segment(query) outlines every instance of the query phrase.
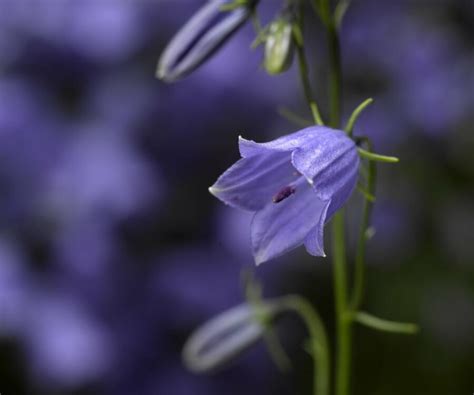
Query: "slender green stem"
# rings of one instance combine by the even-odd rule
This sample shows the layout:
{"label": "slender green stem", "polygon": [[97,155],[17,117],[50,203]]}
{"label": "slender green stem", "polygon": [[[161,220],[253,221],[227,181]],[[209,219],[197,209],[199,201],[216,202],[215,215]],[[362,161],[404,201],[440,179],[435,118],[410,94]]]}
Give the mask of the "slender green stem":
{"label": "slender green stem", "polygon": [[345,395],[349,393],[350,364],[351,360],[351,317],[348,312],[347,299],[347,273],[344,226],[344,211],[341,210],[334,215],[332,226],[332,239],[334,280],[334,284],[336,315],[337,354],[336,359],[336,395]]}
{"label": "slender green stem", "polygon": [[292,310],[299,314],[304,321],[310,335],[311,343],[311,353],[315,362],[314,367],[314,372],[313,395],[330,395],[330,358],[328,340],[324,325],[317,311],[303,298],[297,295],[292,295],[283,298],[283,304],[287,309]]}
{"label": "slender green stem", "polygon": [[[347,301],[347,269],[345,245],[344,210],[340,210],[334,217],[332,221],[332,242],[334,274],[334,286],[337,327],[336,388],[336,395],[349,395],[351,359],[351,343],[352,337],[351,328],[352,320],[348,310]],[[340,118],[342,102],[342,74],[340,46],[337,27],[334,17],[331,13],[329,0],[320,0],[316,4],[320,9],[327,31],[327,43],[330,63],[329,78],[330,125],[335,128],[340,127]]]}
{"label": "slender green stem", "polygon": [[333,20],[331,18],[331,22],[327,26],[327,34],[329,57],[330,61],[329,78],[330,121],[330,125],[335,128],[339,126],[342,102],[342,74],[339,39],[337,29]]}
{"label": "slender green stem", "polygon": [[[363,299],[365,280],[365,261],[366,251],[367,233],[369,225],[370,216],[373,204],[373,200],[365,198],[363,205],[362,217],[357,245],[357,250],[355,262],[354,279],[354,283],[351,300],[351,310],[355,312],[359,309]],[[368,161],[368,167],[366,189],[370,197],[375,195],[376,163],[372,161]],[[370,151],[370,142],[368,142]]]}
{"label": "slender green stem", "polygon": [[278,108],[278,114],[285,118],[289,121],[292,122],[297,125],[303,127],[307,127],[312,125],[314,123],[309,119],[307,119],[285,107],[282,107]]}
{"label": "slender green stem", "polygon": [[318,125],[323,125],[324,123],[321,116],[318,105],[312,96],[309,77],[308,74],[308,69],[307,62],[303,46],[298,45],[296,49],[297,54],[301,80],[302,85],[305,97],[308,104],[310,108],[314,121]]}
{"label": "slender green stem", "polygon": [[242,279],[245,291],[245,296],[248,304],[254,308],[256,318],[259,320],[260,324],[264,325],[265,329],[263,336],[263,339],[267,347],[268,352],[271,358],[279,370],[283,372],[288,372],[291,368],[291,362],[284,350],[273,327],[267,322],[265,314],[261,313],[266,311],[262,296],[263,290],[261,284],[254,279],[252,271],[246,270],[242,271]]}
{"label": "slender green stem", "polygon": [[303,13],[304,12],[300,11],[300,15],[298,19],[298,24],[294,25],[293,29],[299,68],[299,73],[301,80],[302,85],[305,98],[310,108],[314,121],[318,125],[324,125],[324,123],[318,106],[316,101],[313,96],[308,71],[308,65],[306,57],[302,33],[303,25]]}

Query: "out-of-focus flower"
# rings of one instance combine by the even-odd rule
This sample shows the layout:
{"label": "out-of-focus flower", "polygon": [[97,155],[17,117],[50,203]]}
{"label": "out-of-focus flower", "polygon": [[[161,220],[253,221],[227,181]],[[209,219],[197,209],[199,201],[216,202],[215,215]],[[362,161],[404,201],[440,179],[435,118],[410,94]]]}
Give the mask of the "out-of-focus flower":
{"label": "out-of-focus flower", "polygon": [[265,50],[264,67],[269,74],[278,74],[287,70],[291,65],[293,59],[294,47],[291,15],[284,15],[271,23],[269,29],[268,36],[265,42]]}
{"label": "out-of-focus flower", "polygon": [[[146,36],[140,14],[143,5],[134,4],[127,2],[116,2],[112,4],[107,2],[66,0],[59,2],[32,2],[28,0],[2,1],[0,7],[0,31],[11,43],[5,43],[0,39],[0,47],[10,50],[9,56],[14,59],[18,56],[26,56],[37,63],[38,59],[31,59],[32,41],[37,46],[40,39],[52,47],[63,50],[71,50],[93,61],[108,63],[125,59],[133,53],[141,44]],[[0,62],[4,63],[3,56]]]}
{"label": "out-of-focus flower", "polygon": [[[199,245],[193,246],[189,245],[162,255],[157,265],[157,271],[151,278],[151,284],[152,294],[148,298],[167,307],[171,308],[172,312],[169,316],[167,324],[171,325],[192,327],[207,317],[225,309],[229,305],[236,304],[241,298],[241,288],[238,279],[242,265],[235,261],[230,261],[227,256],[215,249],[211,249],[206,245]],[[214,284],[212,289],[204,284]],[[219,299],[214,296],[220,294]],[[220,269],[215,270],[218,264]],[[196,281],[197,277],[201,281]]]}
{"label": "out-of-focus flower", "polygon": [[210,189],[211,193],[227,204],[242,209],[256,212],[251,225],[251,234],[254,258],[257,264],[267,261],[303,244],[309,253],[316,256],[324,256],[323,239],[323,226],[331,217],[348,199],[356,183],[358,171],[359,159],[355,144],[341,131],[319,126],[313,126],[266,143],[258,143],[240,138],[239,143],[242,158],[226,171]]}
{"label": "out-of-focus flower", "polygon": [[84,129],[78,128],[82,134],[72,139],[57,167],[51,175],[51,180],[45,194],[45,204],[48,211],[59,214],[65,220],[78,220],[85,217],[119,219],[123,218],[138,212],[152,202],[157,195],[156,185],[158,180],[152,175],[147,161],[140,157],[137,152],[126,138],[116,132],[115,136],[107,135],[114,125],[100,123],[87,125]]}
{"label": "out-of-focus flower", "polygon": [[223,45],[228,38],[248,19],[257,0],[249,0],[231,10],[225,10],[223,7],[232,5],[233,1],[225,0],[211,0],[202,7],[176,35],[165,49],[159,61],[157,71],[157,77],[168,82],[172,82],[182,78],[198,67]]}
{"label": "out-of-focus flower", "polygon": [[32,373],[37,381],[44,385],[58,385],[65,388],[78,386],[93,381],[102,375],[108,368],[111,361],[111,350],[105,329],[84,307],[66,294],[40,290],[30,302],[29,321],[24,328],[23,333],[26,351],[32,367]]}
{"label": "out-of-focus flower", "polygon": [[27,312],[29,304],[29,289],[31,286],[31,277],[26,269],[24,256],[19,246],[7,239],[3,237],[0,240],[0,337],[13,335],[24,325],[28,315]]}
{"label": "out-of-focus flower", "polygon": [[189,339],[186,343],[183,350],[183,360],[189,369],[196,372],[204,372],[209,371],[221,366],[234,358],[261,338],[262,338],[265,328],[260,319],[271,320],[278,310],[277,305],[266,303],[259,306],[258,312],[253,308],[246,304],[242,304],[224,312],[206,323],[197,330]]}

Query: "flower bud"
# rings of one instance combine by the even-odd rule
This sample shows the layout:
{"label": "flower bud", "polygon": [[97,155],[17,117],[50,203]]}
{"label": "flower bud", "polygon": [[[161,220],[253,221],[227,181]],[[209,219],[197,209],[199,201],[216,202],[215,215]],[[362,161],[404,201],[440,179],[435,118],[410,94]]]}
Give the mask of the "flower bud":
{"label": "flower bud", "polygon": [[239,305],[217,316],[206,323],[193,333],[186,343],[183,349],[183,359],[186,366],[192,371],[199,373],[213,370],[223,365],[241,353],[261,338],[265,332],[264,322],[273,318],[278,313],[279,308],[276,304],[267,302],[261,302],[257,308],[246,304]]}
{"label": "flower bud", "polygon": [[292,34],[292,22],[290,16],[282,16],[271,23],[269,27],[269,32],[265,44],[265,49],[264,66],[267,72],[272,75],[281,73],[287,70],[291,66],[294,50],[294,44]]}
{"label": "flower bud", "polygon": [[174,37],[165,49],[160,58],[156,74],[158,78],[168,82],[173,82],[182,78],[198,67],[217,51],[234,32],[246,22],[258,0],[246,0],[241,4],[228,0],[209,0],[202,8],[198,10]]}

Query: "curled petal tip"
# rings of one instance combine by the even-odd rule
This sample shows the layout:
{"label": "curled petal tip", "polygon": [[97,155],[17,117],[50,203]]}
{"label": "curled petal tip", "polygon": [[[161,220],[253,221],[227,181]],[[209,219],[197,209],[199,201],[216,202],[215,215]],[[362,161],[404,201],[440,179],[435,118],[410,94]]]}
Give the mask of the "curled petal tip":
{"label": "curled petal tip", "polygon": [[256,254],[258,255],[254,255],[254,259],[256,267],[257,266],[259,266],[267,260],[268,259],[260,254]]}
{"label": "curled petal tip", "polygon": [[165,77],[165,73],[163,69],[159,67],[158,67],[155,73],[155,77],[160,80],[165,81],[166,81]]}

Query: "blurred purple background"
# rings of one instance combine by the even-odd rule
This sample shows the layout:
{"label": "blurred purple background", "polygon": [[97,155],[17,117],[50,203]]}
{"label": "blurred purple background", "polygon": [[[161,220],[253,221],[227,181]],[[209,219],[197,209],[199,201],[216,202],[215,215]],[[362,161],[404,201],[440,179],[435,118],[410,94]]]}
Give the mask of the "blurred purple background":
{"label": "blurred purple background", "polygon": [[[237,135],[263,141],[299,129],[277,114],[278,107],[285,106],[308,118],[294,67],[282,77],[268,77],[261,68],[262,51],[249,49],[254,36],[251,26],[246,26],[210,61],[184,81],[168,86],[153,77],[158,56],[174,33],[203,2],[195,0],[1,0],[0,9],[0,393],[4,394],[165,394],[280,394],[309,393],[311,360],[302,348],[305,333],[298,320],[288,320],[280,334],[295,364],[288,375],[280,375],[261,345],[219,373],[200,377],[187,372],[180,362],[181,345],[194,328],[214,315],[242,301],[240,272],[253,266],[249,243],[249,215],[222,206],[206,189],[238,156]],[[373,220],[377,233],[369,245],[370,265],[366,309],[386,318],[418,322],[423,329],[417,337],[389,336],[358,327],[356,333],[354,394],[471,394],[474,390],[474,128],[474,3],[470,0],[354,0],[341,30],[345,78],[345,115],[368,96],[377,100],[361,117],[355,132],[372,137],[379,152],[400,156],[401,164],[380,166],[377,203]],[[329,259],[313,259],[300,250],[255,270],[270,296],[299,291],[312,299],[328,321],[332,319],[331,266]],[[307,24],[318,97],[325,97],[326,63],[321,26],[316,21]],[[355,237],[360,198],[356,193],[348,207],[352,241]],[[262,0],[258,10],[266,22],[278,11],[280,1]]]}

